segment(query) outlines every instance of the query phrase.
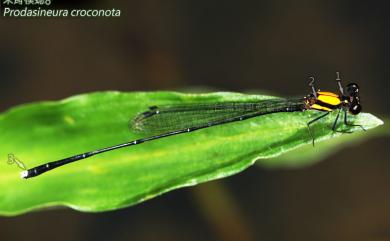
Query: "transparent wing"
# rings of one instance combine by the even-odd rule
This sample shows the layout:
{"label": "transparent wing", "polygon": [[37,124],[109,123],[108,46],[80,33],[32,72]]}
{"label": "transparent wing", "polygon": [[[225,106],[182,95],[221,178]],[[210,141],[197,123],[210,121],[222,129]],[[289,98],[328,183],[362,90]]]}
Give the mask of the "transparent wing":
{"label": "transparent wing", "polygon": [[284,111],[289,107],[301,108],[302,104],[302,98],[297,99],[273,99],[256,102],[233,102],[211,103],[194,103],[178,105],[164,106],[157,107],[157,106],[150,107],[149,110],[138,115],[131,121],[130,126],[135,132],[158,133],[163,133],[178,130],[218,123],[227,120],[233,119],[237,117],[257,114],[260,115],[277,112]]}

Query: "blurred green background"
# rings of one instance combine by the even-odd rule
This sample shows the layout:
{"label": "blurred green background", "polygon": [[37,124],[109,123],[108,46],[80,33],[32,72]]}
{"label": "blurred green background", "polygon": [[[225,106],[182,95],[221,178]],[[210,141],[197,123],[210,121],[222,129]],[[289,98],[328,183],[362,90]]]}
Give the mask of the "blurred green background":
{"label": "blurred green background", "polygon": [[[315,75],[321,89],[337,90],[334,80],[336,71],[341,71],[344,80],[357,82],[360,86],[364,111],[383,117],[389,114],[388,90],[390,85],[388,80],[390,59],[390,18],[387,1],[316,0],[220,1],[156,1],[152,0],[136,1],[77,1],[53,0],[53,4],[62,8],[122,9],[121,18],[73,19],[18,19],[0,18],[0,110],[4,111],[15,105],[34,101],[55,100],[81,93],[103,90],[137,91],[142,90],[184,90],[204,88],[214,91],[218,90],[246,92],[260,90],[283,96],[307,94],[307,76]],[[143,240],[222,240],[265,240],[299,241],[312,240],[390,240],[390,184],[389,139],[382,137],[343,150],[320,163],[306,168],[269,170],[255,166],[238,175],[225,179],[174,191],[136,206],[116,211],[96,214],[81,213],[68,209],[59,209],[32,213],[12,218],[0,218],[0,240]],[[6,165],[6,156],[3,161],[0,165]]]}

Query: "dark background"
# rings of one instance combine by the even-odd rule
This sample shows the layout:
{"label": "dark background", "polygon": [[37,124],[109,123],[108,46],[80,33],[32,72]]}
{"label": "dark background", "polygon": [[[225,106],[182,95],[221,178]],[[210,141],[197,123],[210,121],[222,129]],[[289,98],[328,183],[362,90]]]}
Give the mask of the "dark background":
{"label": "dark background", "polygon": [[[314,74],[323,89],[336,90],[335,71],[341,71],[345,82],[354,81],[360,84],[364,110],[385,117],[389,112],[388,92],[389,88],[390,40],[390,13],[385,1],[322,0],[214,1],[176,0],[164,1],[52,1],[60,7],[73,8],[122,9],[121,18],[35,19],[20,19],[0,18],[0,110],[4,111],[12,106],[32,101],[55,100],[81,93],[103,90],[137,91],[142,90],[186,90],[196,87],[206,87],[211,90],[241,91],[266,90],[279,95],[301,95],[307,92],[307,77]],[[388,138],[378,138],[357,146],[348,148],[320,163],[307,168],[291,170],[267,170],[255,166],[233,177],[171,192],[136,206],[116,211],[97,214],[80,213],[69,209],[54,210],[31,213],[11,218],[0,217],[0,240],[170,240],[266,240],[333,240],[373,240],[377,241],[390,240],[390,171]]]}

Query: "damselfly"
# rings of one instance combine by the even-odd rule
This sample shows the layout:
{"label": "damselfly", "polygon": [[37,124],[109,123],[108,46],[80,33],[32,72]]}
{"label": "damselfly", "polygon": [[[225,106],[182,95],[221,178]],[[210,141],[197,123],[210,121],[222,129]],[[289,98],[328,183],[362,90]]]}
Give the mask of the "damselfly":
{"label": "damselfly", "polygon": [[309,85],[311,89],[311,93],[303,97],[280,99],[263,100],[255,102],[230,102],[195,104],[189,104],[166,106],[156,106],[150,107],[148,111],[142,113],[135,117],[131,123],[132,130],[139,131],[152,132],[158,134],[125,143],[80,154],[44,164],[20,173],[22,178],[30,178],[41,174],[58,167],[102,153],[125,147],[136,145],[161,138],[190,132],[210,127],[248,119],[268,114],[283,112],[295,112],[309,110],[316,110],[324,113],[307,123],[308,131],[314,146],[314,137],[311,125],[323,118],[333,111],[338,111],[337,115],[331,129],[336,132],[348,132],[343,130],[337,130],[337,124],[339,120],[340,113],[344,112],[344,124],[348,126],[358,126],[364,130],[363,126],[348,123],[348,113],[355,115],[359,114],[361,110],[358,85],[354,83],[347,84],[345,92],[338,71],[336,79],[340,91],[340,95],[331,92],[327,92],[316,90],[314,84],[314,77],[310,78]]}

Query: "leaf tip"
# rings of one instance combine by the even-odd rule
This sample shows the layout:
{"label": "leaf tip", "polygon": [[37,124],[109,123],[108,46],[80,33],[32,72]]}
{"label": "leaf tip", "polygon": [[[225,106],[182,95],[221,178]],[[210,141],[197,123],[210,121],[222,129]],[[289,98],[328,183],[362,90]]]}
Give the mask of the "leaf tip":
{"label": "leaf tip", "polygon": [[366,129],[371,129],[379,126],[384,124],[384,121],[373,115],[369,113],[362,113],[360,118],[362,122]]}

